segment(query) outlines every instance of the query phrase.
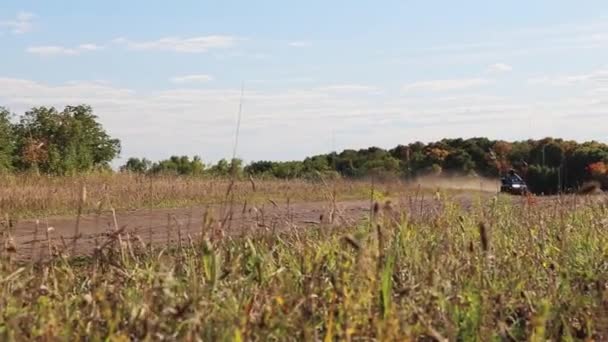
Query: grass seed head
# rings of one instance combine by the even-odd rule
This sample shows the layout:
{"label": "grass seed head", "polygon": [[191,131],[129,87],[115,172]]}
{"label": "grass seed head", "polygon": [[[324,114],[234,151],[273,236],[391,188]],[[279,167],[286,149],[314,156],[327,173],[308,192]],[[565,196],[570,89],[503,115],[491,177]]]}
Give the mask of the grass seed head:
{"label": "grass seed head", "polygon": [[490,248],[490,244],[489,231],[487,224],[483,222],[482,221],[479,225],[479,232],[481,245],[482,249],[484,252],[488,252]]}
{"label": "grass seed head", "polygon": [[380,206],[378,202],[374,202],[373,209],[373,211],[374,215],[378,214],[379,210],[380,210]]}
{"label": "grass seed head", "polygon": [[41,296],[45,296],[49,294],[49,291],[47,286],[43,284],[39,287],[38,291]]}
{"label": "grass seed head", "polygon": [[9,236],[8,240],[6,242],[6,251],[9,253],[16,253],[17,251],[16,245],[14,240],[12,236]]}
{"label": "grass seed head", "polygon": [[343,237],[343,240],[349,245],[357,251],[361,249],[360,243],[356,241],[355,238],[349,235]]}

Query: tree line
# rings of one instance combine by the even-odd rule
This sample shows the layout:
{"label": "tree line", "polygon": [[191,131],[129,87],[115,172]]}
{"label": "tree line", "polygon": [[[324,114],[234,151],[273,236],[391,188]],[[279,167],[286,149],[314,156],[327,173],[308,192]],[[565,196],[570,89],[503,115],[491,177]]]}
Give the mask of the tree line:
{"label": "tree line", "polygon": [[414,178],[427,175],[466,175],[496,178],[513,169],[522,175],[533,192],[549,194],[577,189],[587,182],[594,180],[599,181],[604,189],[608,189],[608,145],[594,141],[581,143],[561,139],[549,138],[511,142],[481,138],[462,139],[458,138],[428,143],[416,142],[406,145],[400,145],[388,150],[375,147],[357,150],[347,150],[310,157],[301,162],[276,162],[264,161],[254,162],[245,167],[246,172],[258,175],[270,175],[281,178],[300,177],[311,171],[322,172],[333,171],[345,177],[356,178],[375,176],[398,176],[404,178]]}
{"label": "tree line", "polygon": [[497,178],[514,169],[523,176],[531,190],[536,193],[552,194],[564,191],[576,190],[588,181],[597,180],[604,189],[608,189],[608,145],[594,141],[582,143],[551,138],[511,142],[481,138],[469,139],[444,139],[440,141],[428,143],[417,142],[406,145],[401,145],[389,150],[376,147],[357,150],[347,150],[309,157],[301,161],[255,161],[244,166],[241,160],[237,159],[232,161],[222,160],[216,164],[206,167],[198,157],[175,156],[155,164],[144,159],[132,158],[120,169],[125,171],[150,174],[169,173],[185,175],[249,175],[279,179],[316,178],[320,175],[330,176],[339,176],[352,179],[374,177],[397,177],[408,179],[429,175],[463,175]]}
{"label": "tree line", "polygon": [[[383,177],[398,177],[409,179],[427,175],[466,175],[496,178],[513,168],[522,175],[533,192],[549,194],[578,188],[589,180],[599,181],[604,189],[608,189],[608,145],[594,141],[581,143],[553,138],[510,142],[485,138],[465,139],[446,139],[428,143],[416,142],[387,149],[373,147],[357,150],[351,149],[308,157],[300,161],[255,161],[245,165],[240,159],[228,160],[224,159],[212,165],[205,164],[200,157],[173,156],[165,160],[153,162],[144,158],[130,158],[118,171],[152,175],[167,174],[194,176],[242,176],[268,177],[284,179],[315,178],[320,175],[350,178]],[[110,162],[119,156],[121,145],[119,140],[109,136],[99,122],[90,105],[66,106],[61,112],[53,107],[35,107],[18,117],[0,106],[0,173],[28,171],[54,175],[62,175],[99,170],[110,170]]]}

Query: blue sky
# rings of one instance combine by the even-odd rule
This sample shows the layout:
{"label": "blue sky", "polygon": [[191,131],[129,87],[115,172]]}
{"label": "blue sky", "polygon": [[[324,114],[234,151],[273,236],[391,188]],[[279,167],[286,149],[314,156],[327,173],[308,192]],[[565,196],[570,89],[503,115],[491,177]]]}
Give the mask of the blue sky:
{"label": "blue sky", "polygon": [[244,81],[245,93],[238,156],[247,160],[270,159],[289,160],[338,149],[374,146],[389,147],[418,140],[429,141],[446,137],[486,136],[497,139],[520,139],[556,136],[571,139],[608,141],[608,17],[608,1],[503,1],[310,1],[291,4],[283,1],[149,1],[4,0],[0,6],[0,103],[18,114],[36,105],[91,104],[109,132],[123,141],[122,157],[141,156],[156,160],[174,154],[199,155],[208,162],[231,156],[241,85]]}

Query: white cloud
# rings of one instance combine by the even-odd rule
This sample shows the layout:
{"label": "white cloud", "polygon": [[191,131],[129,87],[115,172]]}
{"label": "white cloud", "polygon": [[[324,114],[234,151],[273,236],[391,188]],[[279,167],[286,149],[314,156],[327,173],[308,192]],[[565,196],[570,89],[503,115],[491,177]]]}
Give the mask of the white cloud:
{"label": "white cloud", "polygon": [[253,83],[254,84],[283,84],[306,83],[310,83],[315,81],[315,79],[310,77],[293,77],[295,78],[271,79],[255,79],[247,80],[248,85],[249,84]]}
{"label": "white cloud", "polygon": [[14,19],[10,20],[0,20],[0,27],[4,27],[11,31],[14,34],[21,34],[26,33],[32,30],[33,26],[33,20],[36,16],[32,13],[22,11],[18,13]]}
{"label": "white cloud", "polygon": [[531,28],[525,28],[513,31],[513,34],[520,38],[525,38],[529,37],[537,40],[540,39],[554,43],[566,43],[573,46],[580,46],[579,44],[583,44],[591,42],[598,42],[605,41],[608,37],[608,23],[605,19],[592,22],[588,22],[581,24],[571,24],[559,25]]}
{"label": "white cloud", "polygon": [[592,89],[591,94],[597,95],[598,94],[602,96],[608,96],[608,87],[602,87],[600,88]]}
{"label": "white cloud", "polygon": [[309,47],[312,45],[311,42],[305,41],[293,41],[289,43],[289,46],[298,48]]}
{"label": "white cloud", "polygon": [[185,83],[197,83],[208,82],[213,80],[213,77],[209,75],[203,74],[196,74],[192,75],[178,76],[171,78],[170,82],[174,83],[178,83],[176,84]]}
{"label": "white cloud", "polygon": [[237,38],[232,36],[218,35],[211,35],[209,36],[201,36],[188,38],[174,37],[165,37],[157,40],[136,42],[122,37],[113,40],[114,43],[119,44],[126,45],[129,49],[145,51],[147,50],[168,51],[187,53],[203,53],[213,49],[228,48],[233,46],[237,43]]}
{"label": "white cloud", "polygon": [[494,73],[504,73],[509,72],[513,70],[513,67],[510,65],[503,63],[496,63],[494,64],[493,64],[488,67],[488,71]]}
{"label": "white cloud", "polygon": [[323,92],[349,93],[362,92],[370,93],[379,91],[377,87],[358,84],[338,84],[332,85],[323,86],[316,89]]}
{"label": "white cloud", "polygon": [[76,47],[68,47],[51,45],[47,46],[32,46],[27,48],[26,51],[29,53],[38,55],[43,56],[70,56],[79,55],[84,52],[88,52],[95,51],[103,49],[103,47],[95,44],[86,43],[88,44],[82,44]]}
{"label": "white cloud", "polygon": [[77,49],[62,47],[64,46],[33,46],[28,48],[25,50],[29,53],[44,56],[67,55],[77,55],[78,53]]}
{"label": "white cloud", "polygon": [[486,79],[478,78],[471,78],[467,79],[451,79],[441,80],[423,81],[411,83],[402,87],[403,92],[416,91],[437,91],[435,92],[445,91],[460,90],[479,87],[485,85],[492,83],[492,81]]}
{"label": "white cloud", "polygon": [[118,37],[111,40],[111,43],[118,44],[125,44],[129,42],[129,40],[127,38],[123,37]]}
{"label": "white cloud", "polygon": [[5,102],[17,105],[25,109],[32,106],[76,104],[86,103],[91,105],[104,107],[113,104],[127,105],[133,103],[135,92],[128,89],[116,88],[104,81],[90,82],[77,81],[67,82],[62,85],[53,86],[29,80],[9,78],[0,78],[0,99],[4,99]]}
{"label": "white cloud", "polygon": [[561,86],[569,86],[585,84],[592,86],[604,85],[604,86],[608,85],[608,69],[600,69],[588,73],[556,76],[547,76],[531,78],[528,81],[529,84],[536,85]]}
{"label": "white cloud", "polygon": [[424,47],[408,50],[407,58],[400,54],[392,56],[390,62],[398,65],[420,63],[425,65],[434,64],[445,66],[478,63],[490,63],[507,58],[520,58],[525,56],[527,60],[536,55],[558,55],[564,52],[580,54],[583,49],[587,53],[594,50],[603,51],[608,45],[608,22],[606,18],[589,23],[549,26],[511,30],[503,30],[487,32],[493,40],[473,42],[473,41],[452,42],[448,44]]}
{"label": "white cloud", "polygon": [[[516,139],[551,135],[577,139],[591,139],[603,134],[603,122],[608,105],[602,97],[574,93],[569,97],[560,97],[536,99],[481,95],[474,93],[435,94],[431,97],[410,96],[406,97],[382,93],[380,98],[374,93],[329,91],[323,89],[349,89],[349,87],[332,85],[312,89],[305,85],[294,85],[286,90],[245,91],[241,144],[238,155],[246,159],[298,159],[310,154],[328,152],[331,147],[331,131],[335,129],[337,134],[337,148],[358,148],[373,145],[388,147],[417,140],[426,141],[448,137],[487,136],[500,139]],[[60,84],[49,84],[28,80],[0,77],[0,102],[19,113],[38,105],[91,104],[110,134],[121,139],[124,147],[123,157],[140,156],[156,159],[177,153],[190,155],[199,154],[209,162],[230,155],[241,89],[171,89],[143,92],[118,87],[106,82],[71,82]],[[575,117],[585,112],[586,117]]]}
{"label": "white cloud", "polygon": [[488,49],[499,48],[504,47],[504,43],[494,42],[474,43],[453,43],[442,45],[435,46],[424,49],[424,51],[432,52],[451,53],[465,52],[473,50]]}
{"label": "white cloud", "polygon": [[83,44],[79,45],[78,49],[82,51],[95,51],[103,49],[103,47],[95,44],[89,43],[85,44]]}

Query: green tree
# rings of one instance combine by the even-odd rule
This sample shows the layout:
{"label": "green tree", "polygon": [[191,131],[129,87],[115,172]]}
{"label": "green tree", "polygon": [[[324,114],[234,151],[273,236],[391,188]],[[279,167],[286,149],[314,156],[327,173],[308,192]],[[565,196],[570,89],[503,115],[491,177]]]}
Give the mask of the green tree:
{"label": "green tree", "polygon": [[276,178],[290,179],[302,176],[302,173],[303,166],[302,162],[296,161],[287,162],[277,163],[273,168],[273,173]]}
{"label": "green tree", "polygon": [[355,161],[358,159],[358,155],[357,151],[353,150],[345,150],[339,154],[336,158],[334,165],[336,171],[337,171],[342,175],[348,177],[357,177],[358,171],[355,165]]}
{"label": "green tree", "polygon": [[274,169],[278,163],[277,163],[270,161],[258,161],[250,163],[248,166],[246,166],[244,171],[248,174],[272,174]]}
{"label": "green tree", "polygon": [[219,160],[216,164],[211,167],[209,171],[212,175],[217,176],[234,176],[238,177],[242,176],[243,170],[243,161],[237,158],[233,158],[230,162],[228,160],[224,159]]}
{"label": "green tree", "polygon": [[564,151],[563,151],[559,141],[557,141],[551,138],[547,138],[538,142],[530,151],[530,159],[532,162],[534,164],[551,167],[558,167],[562,164],[564,157]]}
{"label": "green tree", "polygon": [[224,176],[228,175],[230,170],[230,166],[227,160],[225,159],[221,159],[214,165],[210,168],[211,175],[212,174],[216,176]]}
{"label": "green tree", "polygon": [[143,174],[148,172],[152,166],[152,162],[148,160],[145,158],[141,159],[137,158],[129,158],[125,165],[121,166],[120,169],[123,172],[141,173]]}
{"label": "green tree", "polygon": [[455,172],[459,172],[464,173],[474,170],[476,165],[471,156],[467,151],[458,149],[454,151],[447,155],[443,163],[443,170]]}
{"label": "green tree", "polygon": [[149,169],[149,173],[156,174],[169,174],[182,175],[195,176],[204,174],[205,166],[200,157],[194,156],[191,161],[188,156],[171,156],[169,159],[163,160],[153,164]]}
{"label": "green tree", "polygon": [[514,167],[519,168],[523,165],[530,162],[530,157],[532,146],[535,143],[532,141],[518,141],[520,142],[515,142],[511,144],[510,150],[508,153],[508,161],[510,165]]}
{"label": "green tree", "polygon": [[232,158],[229,167],[229,175],[238,177],[242,176],[243,170],[243,163],[242,159],[236,158]]}
{"label": "green tree", "polygon": [[490,152],[495,143],[486,138],[473,138],[466,140],[463,144],[462,149],[468,153],[471,157],[472,161],[475,164],[469,169],[474,169],[478,173],[485,176],[497,176],[498,172],[496,162],[490,158]]}
{"label": "green tree", "polygon": [[608,146],[594,141],[579,145],[570,152],[570,153],[565,156],[563,178],[564,178],[564,183],[567,188],[577,188],[582,185],[585,180],[589,179],[590,176],[587,171],[588,165],[602,161],[608,162]]}
{"label": "green tree", "polygon": [[16,126],[19,167],[23,169],[36,168],[45,173],[60,174],[88,171],[98,168],[108,168],[110,162],[120,154],[120,141],[109,136],[98,121],[90,106],[81,105],[79,106],[67,106],[62,112],[58,112],[54,107],[37,107],[25,113]]}
{"label": "green tree", "polygon": [[539,165],[531,165],[528,172],[528,177],[527,181],[531,191],[535,193],[554,194],[560,191],[559,179],[558,170],[557,168]]}
{"label": "green tree", "polygon": [[15,147],[15,137],[12,124],[11,125],[10,119],[11,113],[6,109],[0,106],[0,173],[9,172],[13,170],[13,159]]}
{"label": "green tree", "polygon": [[330,166],[326,157],[321,155],[320,156],[316,156],[308,158],[305,159],[303,163],[304,165],[304,172],[310,173],[319,172],[323,172],[328,171],[330,170]]}

